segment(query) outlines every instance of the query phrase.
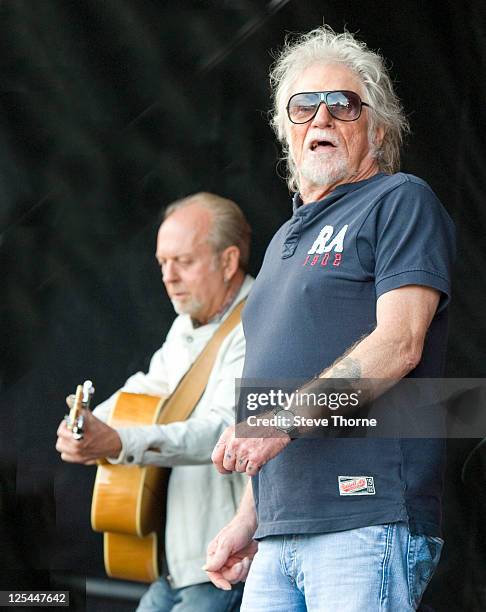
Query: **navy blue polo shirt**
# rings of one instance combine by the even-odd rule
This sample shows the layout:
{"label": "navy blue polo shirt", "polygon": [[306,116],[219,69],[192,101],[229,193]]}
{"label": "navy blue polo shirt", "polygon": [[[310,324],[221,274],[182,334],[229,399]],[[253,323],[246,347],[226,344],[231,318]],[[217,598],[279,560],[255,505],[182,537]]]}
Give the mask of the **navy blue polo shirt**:
{"label": "navy blue polo shirt", "polygon": [[[452,221],[431,189],[424,181],[407,174],[384,175],[380,173],[367,180],[339,186],[323,200],[299,206],[299,197],[294,198],[294,215],[277,232],[270,244],[243,313],[246,353],[243,378],[273,380],[310,378],[328,367],[350,347],[376,327],[376,301],[380,295],[405,285],[416,284],[432,287],[441,292],[440,303],[427,335],[421,362],[410,375],[431,378],[442,376],[447,336],[447,307],[450,296],[450,271],[454,253],[454,229]],[[271,535],[321,533],[405,520],[413,532],[440,536],[440,502],[445,443],[441,440],[327,438],[323,439],[297,439],[267,464],[253,480],[253,490],[258,516],[257,539]],[[369,487],[355,481],[345,481],[348,475],[371,478]]]}

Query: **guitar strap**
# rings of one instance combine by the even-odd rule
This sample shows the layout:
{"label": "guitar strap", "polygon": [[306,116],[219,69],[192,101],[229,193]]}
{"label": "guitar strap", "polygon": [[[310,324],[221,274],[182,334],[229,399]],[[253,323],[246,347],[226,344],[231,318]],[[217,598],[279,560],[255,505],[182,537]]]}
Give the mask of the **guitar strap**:
{"label": "guitar strap", "polygon": [[178,421],[184,421],[190,416],[203,394],[206,387],[220,347],[225,338],[236,326],[241,320],[241,312],[246,300],[241,300],[219,327],[193,364],[180,381],[175,390],[165,402],[156,424],[166,424]]}

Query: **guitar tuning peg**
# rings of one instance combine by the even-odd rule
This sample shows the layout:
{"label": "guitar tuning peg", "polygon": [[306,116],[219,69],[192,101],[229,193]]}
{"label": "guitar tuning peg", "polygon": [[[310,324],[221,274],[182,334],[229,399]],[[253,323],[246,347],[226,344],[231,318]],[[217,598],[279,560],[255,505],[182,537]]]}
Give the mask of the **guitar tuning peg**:
{"label": "guitar tuning peg", "polygon": [[86,393],[93,394],[95,390],[95,389],[91,380],[86,380],[83,384],[83,392]]}
{"label": "guitar tuning peg", "polygon": [[95,391],[95,389],[91,380],[86,380],[83,384],[83,404],[86,408],[89,404],[90,400],[93,395]]}

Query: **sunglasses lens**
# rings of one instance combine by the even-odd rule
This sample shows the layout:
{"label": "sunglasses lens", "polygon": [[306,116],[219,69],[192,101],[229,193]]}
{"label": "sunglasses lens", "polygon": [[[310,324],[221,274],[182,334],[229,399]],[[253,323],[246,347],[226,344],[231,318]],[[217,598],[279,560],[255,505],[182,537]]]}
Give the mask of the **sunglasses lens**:
{"label": "sunglasses lens", "polygon": [[[362,103],[359,95],[351,91],[333,91],[322,93],[325,94],[326,104],[330,114],[335,118],[344,121],[353,121],[359,118],[361,111]],[[298,93],[291,97],[288,104],[288,115],[291,121],[296,124],[305,123],[311,120],[316,113],[321,101],[321,95],[318,93]]]}
{"label": "sunglasses lens", "polygon": [[308,121],[313,117],[320,102],[320,98],[319,94],[313,93],[299,93],[290,98],[288,106],[288,114],[291,121],[295,123],[304,123]]}
{"label": "sunglasses lens", "polygon": [[346,121],[351,121],[356,119],[359,117],[361,109],[361,99],[356,93],[349,91],[336,91],[327,94],[327,106],[331,115],[335,118]]}

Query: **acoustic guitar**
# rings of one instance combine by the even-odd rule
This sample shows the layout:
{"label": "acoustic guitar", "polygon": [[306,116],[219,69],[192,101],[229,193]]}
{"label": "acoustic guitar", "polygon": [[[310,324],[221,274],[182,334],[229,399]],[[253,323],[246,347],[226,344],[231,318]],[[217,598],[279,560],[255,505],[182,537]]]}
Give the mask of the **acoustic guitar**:
{"label": "acoustic guitar", "polygon": [[[94,487],[91,511],[91,523],[94,530],[104,533],[104,561],[106,572],[111,577],[144,582],[152,582],[160,576],[159,561],[163,553],[163,539],[160,535],[164,528],[165,496],[170,469],[160,467],[119,464],[113,465],[104,461],[99,464]],[[116,428],[157,424],[161,421],[161,412],[166,399],[142,394],[120,392],[107,422],[111,426]]]}
{"label": "acoustic guitar", "polygon": [[[163,531],[165,520],[165,500],[170,469],[157,467],[120,464],[113,465],[100,459],[94,487],[91,514],[91,522],[93,529],[104,533],[104,559],[106,572],[111,577],[144,582],[152,582],[160,576],[159,562],[163,553]],[[204,392],[222,342],[230,331],[240,322],[244,300],[238,304],[217,330],[169,397],[157,397],[120,391],[107,423],[114,428],[155,424],[165,425],[176,422],[184,421],[189,418]]]}

